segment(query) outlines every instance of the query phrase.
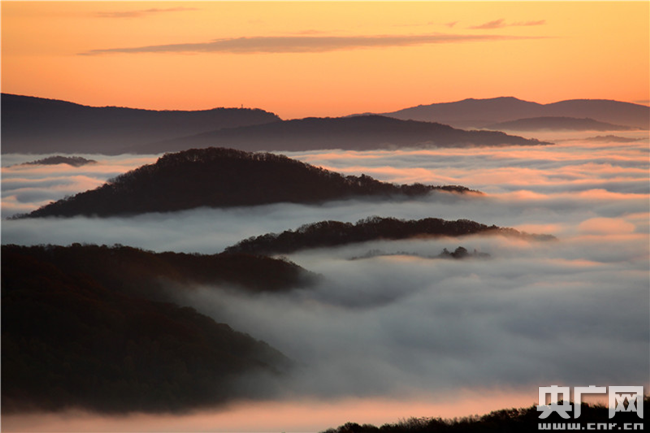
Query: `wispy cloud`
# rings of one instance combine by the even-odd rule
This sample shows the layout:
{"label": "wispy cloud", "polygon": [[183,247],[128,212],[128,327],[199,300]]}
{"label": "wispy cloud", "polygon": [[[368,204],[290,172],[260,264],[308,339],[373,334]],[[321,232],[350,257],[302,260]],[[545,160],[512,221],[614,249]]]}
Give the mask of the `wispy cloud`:
{"label": "wispy cloud", "polygon": [[124,53],[192,53],[207,52],[240,54],[263,53],[316,53],[342,50],[404,46],[411,46],[427,44],[514,40],[521,39],[532,39],[528,37],[488,35],[432,34],[422,35],[390,35],[368,36],[301,36],[243,37],[239,38],[217,39],[209,42],[172,44],[135,47],[98,49],[80,53],[80,55],[94,55]]}
{"label": "wispy cloud", "polygon": [[155,8],[143,10],[125,11],[103,12],[98,12],[93,16],[103,18],[136,18],[143,17],[149,15],[167,12],[178,12],[199,10],[196,8],[177,7],[175,8],[167,8],[163,9]]}
{"label": "wispy cloud", "polygon": [[531,21],[522,22],[506,23],[504,19],[499,19],[493,21],[487,22],[483,24],[469,27],[471,29],[495,29],[507,27],[526,26],[537,26],[545,24],[545,20]]}

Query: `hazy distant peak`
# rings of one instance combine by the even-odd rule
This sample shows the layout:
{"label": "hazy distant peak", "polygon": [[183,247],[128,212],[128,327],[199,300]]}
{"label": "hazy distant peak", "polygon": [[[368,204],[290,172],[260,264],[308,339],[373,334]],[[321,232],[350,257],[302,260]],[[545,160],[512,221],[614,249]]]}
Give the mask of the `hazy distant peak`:
{"label": "hazy distant peak", "polygon": [[2,153],[93,153],[112,154],[119,153],[119,149],[160,140],[191,135],[220,129],[280,121],[278,115],[258,109],[230,108],[215,108],[207,110],[190,111],[172,110],[152,110],[117,107],[91,107],[64,101],[9,94],[2,94]]}
{"label": "hazy distant peak", "polygon": [[512,96],[484,99],[468,98],[460,101],[420,105],[382,114],[404,120],[408,119],[412,120],[438,122],[446,124],[459,128],[482,128],[496,123],[513,121],[524,118],[547,117],[559,117],[590,118],[596,121],[629,127],[645,129],[650,129],[650,107],[626,102],[600,99],[580,99],[560,101],[547,104],[525,101]]}
{"label": "hazy distant peak", "polygon": [[600,122],[590,118],[556,117],[547,116],[545,117],[538,117],[519,119],[512,121],[502,122],[487,126],[486,129],[520,131],[562,130],[583,131],[622,131],[632,129],[628,127],[604,122]]}

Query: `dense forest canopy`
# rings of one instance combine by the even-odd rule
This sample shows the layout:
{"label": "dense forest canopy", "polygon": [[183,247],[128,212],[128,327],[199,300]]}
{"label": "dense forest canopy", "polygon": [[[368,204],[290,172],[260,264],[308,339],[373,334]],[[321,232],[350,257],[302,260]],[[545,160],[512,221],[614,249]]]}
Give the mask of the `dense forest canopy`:
{"label": "dense forest canopy", "polygon": [[220,207],[249,206],[284,202],[291,203],[315,203],[357,197],[384,199],[424,196],[434,192],[467,193],[469,189],[462,186],[433,186],[420,184],[398,185],[382,182],[365,175],[357,176],[347,176],[279,155],[267,153],[252,153],[222,148],[190,149],[189,150],[162,156],[157,162],[122,174],[96,189],[80,193],[68,198],[51,203],[21,217],[34,217],[87,215],[106,216],[176,211],[201,207]]}
{"label": "dense forest canopy", "polygon": [[210,255],[167,252],[159,253],[119,245],[111,247],[105,246],[74,244],[66,247],[49,245],[39,246],[26,246],[6,245],[2,246],[2,254],[29,258],[54,266],[67,274],[81,273],[112,289],[131,295],[135,294],[157,300],[170,300],[169,287],[173,286],[179,290],[190,290],[198,284],[228,287],[253,293],[268,292],[282,292],[310,286],[318,280],[318,276],[289,261],[251,254],[216,254]]}
{"label": "dense forest canopy", "polygon": [[239,377],[251,374],[280,375],[290,367],[290,361],[275,349],[189,308],[134,296],[105,283],[91,271],[86,272],[82,263],[73,271],[20,248],[2,247],[2,412],[9,413],[20,411],[55,411],[73,408],[79,408],[101,412],[158,412],[181,411],[216,405],[238,398],[251,398],[250,393],[236,384]]}
{"label": "dense forest canopy", "polygon": [[325,221],[304,225],[294,231],[288,230],[278,234],[272,233],[246,239],[226,249],[226,253],[268,254],[286,254],[305,249],[337,246],[383,239],[390,240],[408,239],[422,237],[439,237],[443,236],[454,237],[475,234],[493,234],[543,240],[554,239],[551,235],[531,235],[509,228],[502,228],[495,225],[489,226],[469,220],[464,219],[449,221],[437,218],[427,218],[419,220],[403,220],[395,218],[383,218],[374,216],[360,220],[355,224],[336,221]]}

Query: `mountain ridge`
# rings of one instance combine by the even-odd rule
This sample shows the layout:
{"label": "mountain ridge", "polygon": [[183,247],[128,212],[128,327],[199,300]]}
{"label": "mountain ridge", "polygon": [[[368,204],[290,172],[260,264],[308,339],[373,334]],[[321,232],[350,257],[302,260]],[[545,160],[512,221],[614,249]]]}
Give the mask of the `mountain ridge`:
{"label": "mountain ridge", "polygon": [[588,118],[560,117],[554,117],[547,116],[541,117],[524,118],[488,125],[484,127],[485,129],[496,130],[521,131],[563,130],[578,131],[625,131],[633,129],[627,126],[617,125]]}
{"label": "mountain ridge", "polygon": [[389,217],[385,218],[374,216],[359,220],[355,224],[337,221],[323,221],[304,225],[295,230],[288,230],[281,233],[270,233],[245,239],[225,249],[224,253],[235,254],[250,254],[267,255],[288,254],[307,249],[333,247],[378,240],[399,240],[429,237],[455,237],[476,234],[496,234],[524,239],[547,240],[556,239],[550,235],[536,235],[524,233],[511,228],[505,228],[494,225],[489,226],[466,219],[451,221],[435,218],[426,218],[418,220],[405,220]]}
{"label": "mountain ridge", "polygon": [[396,185],[379,181],[365,175],[357,176],[345,176],[280,155],[265,153],[254,153],[222,148],[193,149],[164,155],[153,164],[149,164],[123,174],[99,187],[46,205],[28,214],[15,218],[57,216],[93,215],[102,216],[128,215],[152,212],[168,212],[203,207],[224,207],[249,206],[284,202],[289,203],[315,204],[335,200],[358,198],[393,199],[423,196],[436,192],[462,193],[477,192],[459,185],[433,186],[420,184]]}
{"label": "mountain ridge", "polygon": [[545,104],[522,100],[512,96],[480,99],[470,98],[459,101],[419,105],[381,114],[387,116],[404,119],[439,122],[462,128],[481,128],[490,124],[514,120],[529,117],[572,117],[581,118],[588,117],[598,121],[645,129],[650,129],[650,107],[632,103],[613,100],[599,99],[578,99],[566,100]]}
{"label": "mountain ridge", "polygon": [[175,136],[183,136],[222,128],[280,121],[279,116],[261,109],[223,108],[190,111],[178,110],[151,110],[121,107],[92,107],[66,101],[2,93],[1,97],[2,109],[2,153],[115,153],[116,149],[130,145],[142,144]]}
{"label": "mountain ridge", "polygon": [[264,124],[217,130],[190,136],[161,141],[122,149],[123,153],[155,153],[186,150],[187,148],[228,147],[249,151],[297,151],[331,149],[356,150],[393,149],[395,148],[499,146],[514,145],[542,145],[551,143],[509,135],[496,131],[466,131],[439,123],[396,119],[388,116],[371,115],[348,117],[311,117]]}

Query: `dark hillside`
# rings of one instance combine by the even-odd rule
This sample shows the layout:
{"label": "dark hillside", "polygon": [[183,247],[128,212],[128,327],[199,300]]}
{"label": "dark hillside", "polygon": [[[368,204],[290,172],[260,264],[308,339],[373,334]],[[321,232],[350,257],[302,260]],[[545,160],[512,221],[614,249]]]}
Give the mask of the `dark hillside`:
{"label": "dark hillside", "polygon": [[2,246],[2,253],[29,257],[44,263],[48,263],[68,274],[82,273],[103,285],[130,295],[135,294],[157,300],[170,300],[169,293],[165,292],[171,282],[177,290],[190,290],[198,284],[233,287],[250,292],[281,292],[308,286],[316,281],[318,277],[293,263],[272,258],[247,254],[219,254],[209,255],[176,253],[170,252],[156,253],[126,246],[104,246],[74,244],[66,247],[49,245],[43,246],[24,246],[8,245]]}
{"label": "dark hillside", "polygon": [[391,218],[370,217],[359,221],[355,224],[336,221],[323,221],[302,226],[295,231],[290,230],[277,234],[272,233],[246,239],[226,249],[228,253],[268,254],[286,254],[305,249],[339,246],[349,244],[378,240],[395,240],[428,237],[455,237],[474,234],[496,234],[544,240],[555,239],[549,235],[529,235],[510,228],[502,228],[494,225],[490,226],[467,220],[448,221],[436,218],[427,218],[419,220],[403,220]]}
{"label": "dark hillside", "polygon": [[396,185],[378,181],[368,176],[346,176],[279,155],[264,153],[249,153],[231,149],[209,148],[205,149],[193,149],[173,154],[166,154],[154,164],[146,165],[122,175],[98,188],[49,204],[25,216],[32,217],[91,215],[104,216],[135,214],[150,212],[168,212],[203,207],[220,207],[249,206],[284,202],[291,203],[319,203],[356,197],[383,199],[421,196],[440,191],[464,193],[470,190],[461,186]]}
{"label": "dark hillside", "polygon": [[148,412],[175,412],[217,405],[239,398],[253,397],[237,386],[237,379],[250,374],[280,375],[290,366],[288,359],[268,345],[198,313],[192,309],[127,295],[106,286],[84,272],[67,273],[54,264],[2,247],[2,413],[38,411],[56,411],[73,408],[109,413]]}

